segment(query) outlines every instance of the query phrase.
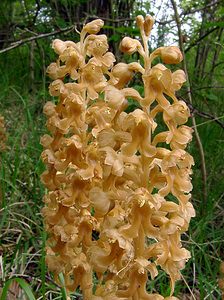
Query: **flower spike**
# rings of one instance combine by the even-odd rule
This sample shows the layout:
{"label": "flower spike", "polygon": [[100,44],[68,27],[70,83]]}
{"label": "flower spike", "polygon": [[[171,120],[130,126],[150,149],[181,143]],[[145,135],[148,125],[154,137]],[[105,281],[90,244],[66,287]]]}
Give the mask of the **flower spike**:
{"label": "flower spike", "polygon": [[[85,300],[139,299],[164,300],[177,300],[173,295],[176,281],[190,256],[189,251],[182,247],[181,236],[188,228],[191,217],[196,215],[190,200],[192,187],[191,179],[193,159],[186,149],[192,138],[192,129],[185,125],[190,115],[189,110],[184,102],[178,100],[175,94],[186,80],[184,72],[180,70],[173,72],[162,64],[152,65],[155,58],[159,56],[165,64],[177,64],[183,59],[179,48],[172,46],[159,48],[150,54],[148,50],[148,40],[154,21],[151,16],[138,16],[136,20],[142,39],[142,44],[136,39],[126,37],[121,41],[120,50],[130,55],[136,52],[143,57],[144,65],[137,62],[116,64],[114,55],[108,51],[109,46],[105,35],[98,34],[103,25],[103,20],[95,20],[85,25],[80,34],[80,42],[55,40],[52,46],[59,58],[47,68],[47,72],[53,80],[49,87],[50,94],[58,98],[57,103],[47,102],[44,107],[49,134],[44,135],[40,140],[43,146],[42,159],[46,166],[46,170],[42,175],[42,180],[49,192],[44,196],[45,205],[42,211],[48,236],[46,251],[46,259],[49,270],[53,272],[56,282],[60,284],[58,276],[61,272],[64,276],[65,287],[68,292],[74,291],[79,287]],[[158,293],[147,292],[147,283],[158,276],[161,268],[170,277],[171,295],[165,298]],[[129,84],[137,72],[141,77],[144,90],[143,96]],[[157,114],[161,114],[166,130],[162,132],[157,125]],[[128,112],[129,98],[136,102],[137,108]]]}

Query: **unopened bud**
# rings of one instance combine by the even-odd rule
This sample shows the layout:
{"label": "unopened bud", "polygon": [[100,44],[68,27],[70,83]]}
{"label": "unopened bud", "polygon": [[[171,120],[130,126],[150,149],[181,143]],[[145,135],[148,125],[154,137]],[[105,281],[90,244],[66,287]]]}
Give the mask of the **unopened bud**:
{"label": "unopened bud", "polygon": [[185,81],[186,83],[186,76],[183,70],[178,70],[172,73],[172,80],[173,84],[172,85],[172,89],[175,91],[179,90],[182,86]]}
{"label": "unopened bud", "polygon": [[163,62],[167,64],[176,64],[180,63],[183,59],[183,56],[179,48],[175,46],[170,46],[166,47],[162,47],[158,49],[160,53],[158,54],[160,55]]}
{"label": "unopened bud", "polygon": [[67,47],[65,43],[64,41],[63,43],[63,41],[59,39],[55,39],[52,44],[52,47],[57,54],[60,55],[62,54]]}
{"label": "unopened bud", "polygon": [[83,32],[84,31],[90,34],[97,34],[104,25],[104,21],[100,19],[96,19],[98,20],[95,20],[86,24],[83,28]]}
{"label": "unopened bud", "polygon": [[119,63],[115,65],[112,70],[112,75],[116,78],[117,82],[117,87],[121,87],[123,88],[128,81],[130,81],[133,75],[133,70],[132,72],[129,68],[129,65],[124,63]]}
{"label": "unopened bud", "polygon": [[148,36],[149,36],[150,33],[154,24],[154,20],[152,16],[148,15],[145,17],[144,26],[144,31],[147,37]]}
{"label": "unopened bud", "polygon": [[138,15],[136,18],[136,23],[139,28],[141,28],[144,24],[144,19],[142,15]]}
{"label": "unopened bud", "polygon": [[140,46],[141,48],[141,46],[140,42],[134,39],[127,37],[125,37],[121,42],[119,47],[120,51],[125,53],[132,54],[137,51]]}

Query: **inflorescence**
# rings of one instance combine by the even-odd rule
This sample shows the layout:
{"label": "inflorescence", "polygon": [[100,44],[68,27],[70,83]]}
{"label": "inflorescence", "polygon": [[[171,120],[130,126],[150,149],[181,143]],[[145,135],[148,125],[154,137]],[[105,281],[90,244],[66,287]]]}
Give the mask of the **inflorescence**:
{"label": "inflorescence", "polygon": [[[56,103],[46,102],[44,112],[47,117],[47,127],[50,133],[43,136],[41,142],[44,148],[42,158],[47,167],[41,179],[49,191],[44,198],[45,205],[43,212],[46,228],[49,235],[47,246],[47,263],[56,280],[61,272],[64,276],[65,286],[68,291],[75,291],[79,286],[85,300],[136,299],[143,300],[178,299],[173,296],[175,283],[190,256],[189,251],[182,247],[181,236],[188,228],[190,220],[196,213],[190,201],[192,186],[190,176],[194,158],[185,150],[192,137],[192,129],[184,124],[188,121],[190,114],[185,102],[178,100],[175,94],[186,80],[183,70],[172,72],[164,64],[178,64],[182,59],[182,54],[177,46],[161,47],[149,54],[148,41],[154,21],[150,16],[136,18],[143,42],[125,36],[120,45],[120,50],[127,54],[138,53],[143,63],[136,62],[115,64],[115,57],[108,49],[107,36],[97,34],[104,25],[102,19],[95,20],[85,25],[80,34],[80,42],[53,40],[53,48],[59,58],[47,68],[47,73],[53,80],[49,88],[50,94],[57,98]],[[147,292],[149,284],[158,274],[160,268],[170,276],[171,288],[170,297],[165,298],[158,294]],[[128,85],[137,72],[141,76],[144,87],[144,96]],[[136,109],[128,112],[128,98],[136,101]],[[156,121],[161,120],[164,125],[165,131],[161,131]],[[154,64],[155,58],[160,58],[163,63]]]}

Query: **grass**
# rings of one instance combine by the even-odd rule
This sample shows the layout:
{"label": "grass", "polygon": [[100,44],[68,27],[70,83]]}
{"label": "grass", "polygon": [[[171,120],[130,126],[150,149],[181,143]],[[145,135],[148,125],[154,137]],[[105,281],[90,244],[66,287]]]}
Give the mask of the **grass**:
{"label": "grass", "polygon": [[[57,285],[47,270],[45,264],[45,249],[46,233],[44,232],[41,214],[41,209],[43,205],[41,200],[45,191],[40,181],[40,175],[44,169],[40,156],[42,150],[39,141],[41,135],[45,132],[44,120],[42,109],[44,101],[42,95],[33,96],[20,92],[14,87],[3,90],[0,102],[0,112],[5,117],[8,137],[8,150],[1,155],[0,178],[2,194],[0,213],[0,275],[2,294],[1,299],[26,299],[25,293],[29,299],[66,299],[65,290]],[[197,119],[197,123],[205,123],[198,127],[202,140],[205,152],[208,175],[208,198],[206,203],[202,202],[201,187],[202,189],[199,155],[194,142],[190,145],[189,150],[195,158],[195,165],[193,179],[194,189],[192,195],[192,200],[198,215],[191,222],[189,230],[183,237],[183,243],[191,252],[192,256],[182,274],[182,280],[177,283],[175,295],[182,299],[221,299],[221,293],[218,287],[217,282],[220,262],[224,259],[224,238],[223,234],[224,216],[223,198],[224,176],[222,168],[223,156],[224,133],[215,122],[207,122],[203,119]],[[169,281],[161,271],[154,282],[149,282],[149,291],[156,289],[164,295],[169,295]],[[82,299],[81,295],[77,293],[72,295],[70,299]],[[204,209],[205,215],[200,214]]]}

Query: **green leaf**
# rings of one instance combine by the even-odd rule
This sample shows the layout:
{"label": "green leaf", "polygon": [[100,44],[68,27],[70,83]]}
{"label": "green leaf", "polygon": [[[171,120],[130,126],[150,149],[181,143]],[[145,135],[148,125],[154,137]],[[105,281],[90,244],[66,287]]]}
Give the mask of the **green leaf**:
{"label": "green leaf", "polygon": [[28,284],[25,280],[17,277],[13,277],[15,278],[10,278],[5,284],[3,287],[1,297],[0,299],[3,300],[7,300],[7,297],[8,291],[12,282],[15,281],[17,282],[24,291],[26,294],[29,300],[36,300],[32,291],[32,290]]}

